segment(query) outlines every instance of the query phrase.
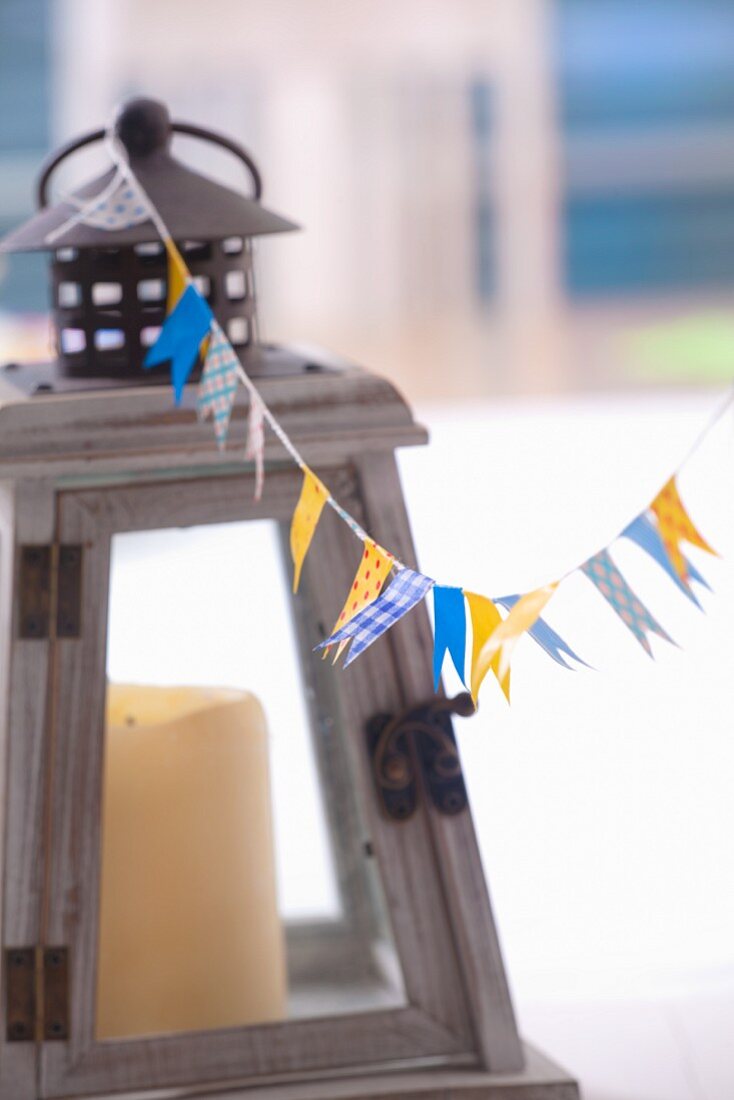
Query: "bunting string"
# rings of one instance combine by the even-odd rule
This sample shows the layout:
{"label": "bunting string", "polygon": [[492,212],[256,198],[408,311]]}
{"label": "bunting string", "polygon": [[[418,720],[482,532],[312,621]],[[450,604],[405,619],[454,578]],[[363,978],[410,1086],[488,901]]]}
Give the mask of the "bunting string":
{"label": "bunting string", "polygon": [[620,572],[608,551],[618,539],[628,538],[660,565],[681,592],[701,609],[693,584],[710,587],[682,550],[683,542],[714,556],[716,552],[693,523],[680,496],[676,477],[734,402],[734,387],[701,431],[669,479],[646,508],[607,545],[578,566],[531,592],[495,598],[441,584],[409,567],[375,541],[317,477],[263,399],[196,286],[162,218],[132,170],[119,141],[108,131],[106,146],[115,170],[110,183],[46,238],[49,245],[79,221],[114,230],[150,219],[168,254],[167,315],[156,343],[147,351],[144,369],[169,361],[175,402],[180,403],[184,388],[197,361],[204,363],[196,397],[199,416],[211,419],[218,446],[225,448],[238,384],[246,389],[249,400],[245,460],[255,465],[255,500],[261,498],[265,473],[263,451],[266,424],[303,474],[300,494],[292,517],[290,543],[294,567],[293,591],[297,592],[301,571],[325,505],[331,507],[362,544],[360,563],[331,634],[316,647],[325,656],[336,647],[335,662],[346,649],[345,668],[432,592],[434,613],[434,681],[438,685],[447,656],[477,704],[479,689],[490,670],[509,703],[511,658],[519,640],[527,633],[555,663],[567,669],[587,665],[541,616],[561,583],[576,571],[585,574],[651,657],[650,634],[673,642]]}

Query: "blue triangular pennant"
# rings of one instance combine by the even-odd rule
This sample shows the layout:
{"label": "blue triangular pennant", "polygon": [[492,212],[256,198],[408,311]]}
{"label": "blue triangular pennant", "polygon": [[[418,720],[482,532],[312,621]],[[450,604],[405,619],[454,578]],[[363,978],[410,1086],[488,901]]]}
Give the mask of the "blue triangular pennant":
{"label": "blue triangular pennant", "polygon": [[171,360],[171,376],[176,404],[180,403],[184,387],[198,356],[200,344],[210,328],[213,318],[210,308],[194,286],[188,285],[173,310],[166,319],[156,342],[149,350],[143,363],[144,369],[149,369],[166,361]]}
{"label": "blue triangular pennant", "polygon": [[466,615],[464,594],[462,589],[454,587],[435,585],[433,589],[434,609],[434,631],[435,635],[433,660],[434,690],[438,687],[445,656],[448,652],[460,678],[464,683],[466,650]]}
{"label": "blue triangular pennant", "polygon": [[[528,632],[535,642],[555,661],[567,669],[574,670],[572,666],[565,660],[563,654],[587,668],[592,667],[577,655],[564,640],[543,618],[539,617]],[[516,594],[495,599],[495,603],[499,604],[509,611],[521,596]]]}
{"label": "blue triangular pennant", "polygon": [[[641,513],[623,531],[621,536],[629,539],[650,555],[663,569],[685,595],[701,609],[701,604],[690,587],[678,574],[671,561],[656,525],[647,513]],[[688,573],[691,578],[707,588],[710,586],[692,564],[685,558]]]}
{"label": "blue triangular pennant", "polygon": [[378,638],[395,624],[422,599],[434,584],[433,580],[408,568],[403,568],[377,599],[359,612],[341,628],[314,648],[318,650],[350,638],[351,643],[345,664],[345,668]]}

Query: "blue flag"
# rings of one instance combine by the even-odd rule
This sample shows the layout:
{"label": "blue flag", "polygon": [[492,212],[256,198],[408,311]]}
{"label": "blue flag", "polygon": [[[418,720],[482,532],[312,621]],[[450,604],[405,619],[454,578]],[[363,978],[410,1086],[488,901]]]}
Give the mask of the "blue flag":
{"label": "blue flag", "polygon": [[612,560],[607,549],[602,549],[579,568],[589,578],[623,622],[650,656],[654,656],[648,636],[651,632],[674,644],[669,636],[639,599],[630,587]]}
{"label": "blue flag", "polygon": [[149,369],[167,360],[171,360],[171,376],[176,404],[180,404],[184,387],[198,356],[200,344],[209,331],[214,316],[205,300],[193,286],[188,285],[173,310],[166,319],[156,342],[147,353],[143,365],[144,369]]}
{"label": "blue flag", "polygon": [[[701,609],[701,604],[688,584],[682,579],[674,568],[658,530],[648,513],[642,513],[633,520],[623,531],[621,536],[629,539],[650,555],[664,570],[686,596]],[[686,558],[686,567],[689,577],[709,589],[708,584],[692,564]]]}
{"label": "blue flag", "polygon": [[[587,668],[591,667],[575,653],[553,628],[540,616],[528,632],[537,644],[554,660],[567,669],[573,670],[573,666],[564,659],[563,654]],[[509,611],[519,599],[519,595],[512,595],[495,599],[495,603],[499,604]]]}
{"label": "blue flag", "polygon": [[435,585],[433,589],[435,620],[434,629],[435,635],[433,660],[434,690],[438,687],[445,655],[448,652],[459,676],[464,684],[464,677],[466,646],[466,615],[464,594],[461,588]]}

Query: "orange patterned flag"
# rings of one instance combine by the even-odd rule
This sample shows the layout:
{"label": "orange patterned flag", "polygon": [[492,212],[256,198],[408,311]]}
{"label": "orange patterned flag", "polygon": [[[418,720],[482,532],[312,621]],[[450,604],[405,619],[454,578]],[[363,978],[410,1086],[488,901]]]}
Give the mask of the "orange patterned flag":
{"label": "orange patterned flag", "polygon": [[699,533],[690,518],[681,500],[674,475],[655,498],[650,506],[657,518],[660,535],[672,565],[680,579],[687,584],[690,579],[689,564],[681,551],[680,544],[685,541],[718,557],[716,552]]}
{"label": "orange patterned flag", "polygon": [[464,594],[468,603],[472,625],[472,647],[470,688],[472,697],[476,707],[479,689],[487,671],[492,670],[508,702],[510,701],[510,670],[506,671],[504,678],[500,679],[499,673],[500,651],[495,652],[488,663],[484,663],[480,660],[483,648],[490,636],[503,620],[496,606],[488,597],[465,591]]}
{"label": "orange patterned flag", "polygon": [[[373,602],[380,594],[393,565],[394,560],[393,555],[386,551],[372,540],[367,538],[364,543],[363,553],[348,596],[331,633],[340,629],[361,610]],[[347,644],[346,640],[339,643],[335,659],[336,661]],[[330,646],[324,652],[324,657],[329,653]]]}
{"label": "orange patterned flag", "polygon": [[293,588],[293,593],[297,591],[300,580],[301,568],[323,509],[329,497],[329,491],[308,467],[303,468],[304,477],[300,496],[293,515],[290,534],[290,546],[295,568]]}

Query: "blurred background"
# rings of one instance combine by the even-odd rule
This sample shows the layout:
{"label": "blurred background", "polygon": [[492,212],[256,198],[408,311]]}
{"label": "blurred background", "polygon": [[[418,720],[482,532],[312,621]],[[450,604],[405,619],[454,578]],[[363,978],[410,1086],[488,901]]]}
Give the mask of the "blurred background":
{"label": "blurred background", "polygon": [[[216,0],[205,5],[174,0],[1,0],[0,13],[0,230],[21,221],[31,210],[32,181],[41,158],[62,141],[106,120],[123,96],[144,92],[167,100],[175,116],[219,128],[252,148],[264,173],[266,203],[305,226],[298,238],[264,242],[260,264],[265,332],[275,338],[319,341],[390,374],[416,399],[706,381],[730,378],[734,330],[726,305],[734,274],[734,6],[727,0],[512,0],[306,0]],[[46,292],[43,259],[3,260],[0,307],[5,340],[44,353]],[[178,141],[179,152],[233,184],[241,182],[237,164],[193,142]],[[81,176],[91,167],[79,157]]]}
{"label": "blurred background", "polygon": [[[140,92],[167,100],[174,116],[230,133],[252,150],[263,171],[265,204],[301,223],[305,232],[261,241],[258,255],[262,328],[267,339],[319,343],[394,379],[432,429],[432,447],[404,455],[402,471],[423,568],[445,581],[496,593],[534,588],[597,550],[653,497],[717,406],[734,374],[734,1],[725,0],[352,0],[0,0],[0,229],[4,232],[31,213],[33,180],[43,155],[64,140],[105,122],[123,97]],[[652,664],[579,577],[564,585],[548,618],[599,672],[564,673],[524,642],[515,660],[513,709],[489,689],[480,713],[459,731],[478,829],[523,1030],[581,1077],[588,1100],[729,1100],[734,1094],[734,827],[731,662],[734,533],[731,417],[723,420],[681,478],[682,498],[724,560],[695,560],[716,589],[702,617],[640,555],[619,553],[618,563],[683,649],[659,646]],[[0,343],[4,359],[43,357],[49,353],[45,257],[3,257],[0,272]],[[181,157],[237,187],[242,183],[237,164],[194,142],[176,139]],[[76,174],[87,178],[99,165],[85,153]]]}

